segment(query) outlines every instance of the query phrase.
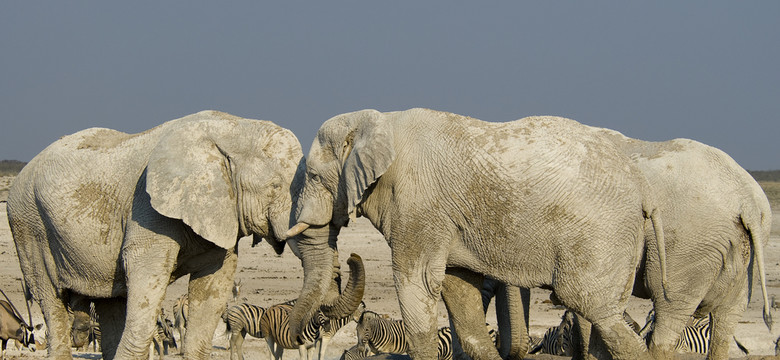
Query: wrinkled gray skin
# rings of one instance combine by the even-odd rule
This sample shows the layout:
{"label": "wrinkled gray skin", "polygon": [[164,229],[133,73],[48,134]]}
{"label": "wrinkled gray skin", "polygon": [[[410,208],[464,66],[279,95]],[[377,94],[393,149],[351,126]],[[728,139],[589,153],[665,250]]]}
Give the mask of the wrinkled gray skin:
{"label": "wrinkled gray skin", "polygon": [[209,356],[213,333],[230,292],[236,266],[238,238],[253,234],[257,242],[263,236],[281,253],[285,231],[290,225],[293,179],[302,162],[301,146],[292,132],[267,121],[250,120],[215,111],[205,111],[165,123],[142,133],[128,134],[109,129],[93,128],[63,137],[38,154],[19,174],[10,190],[8,201],[8,215],[22,270],[32,296],[41,306],[49,331],[49,358],[71,359],[68,307],[86,312],[84,299],[94,299],[102,333],[104,359],[136,359],[146,357],[155,328],[155,320],[168,284],[189,273],[190,326],[185,339],[186,359],[203,359]]}
{"label": "wrinkled gray skin", "polygon": [[[627,157],[618,151],[614,144],[572,120],[553,117],[533,117],[506,123],[490,123],[449,113],[423,109],[386,113],[368,110],[335,116],[322,125],[308,155],[305,185],[298,203],[297,224],[286,233],[290,236],[303,232],[303,236],[290,242],[302,256],[305,275],[303,289],[291,316],[291,330],[296,333],[308,320],[329,285],[328,277],[316,274],[331,268],[330,259],[339,229],[347,223],[349,215],[366,216],[385,237],[392,250],[392,262],[397,293],[410,344],[410,354],[419,360],[436,358],[436,308],[448,265],[486,275],[511,285],[527,287],[546,286],[555,290],[563,303],[593,321],[605,336],[610,351],[616,358],[635,359],[648,356],[643,342],[622,320],[622,313],[633,287],[634,274],[642,253],[645,218],[660,219],[652,203],[646,203],[646,182]],[[481,332],[463,336],[468,329],[457,328],[462,342],[476,342],[478,347],[468,355],[495,359],[499,356],[483,325]],[[482,281],[463,278],[478,295]],[[469,316],[449,310],[452,317]],[[443,293],[445,299],[458,295]]]}
{"label": "wrinkled gray skin", "polygon": [[[617,132],[605,129],[595,129],[608,135],[624,153],[628,154],[647,178],[663,215],[667,260],[667,297],[664,298],[658,268],[644,258],[635,282],[634,295],[643,298],[652,298],[658,315],[658,323],[649,345],[656,358],[671,358],[674,346],[683,327],[694,313],[700,316],[712,312],[713,328],[708,359],[726,359],[736,324],[747,306],[753,280],[757,275],[760,282],[764,304],[764,321],[769,328],[772,322],[766,290],[763,249],[769,238],[772,217],[768,201],[763,191],[753,178],[729,156],[716,148],[688,139],[678,139],[662,142],[647,142],[629,138]],[[575,358],[583,358],[587,350],[591,324],[579,320],[586,341],[575,347]],[[654,235],[650,230],[646,235],[649,254],[653,254]],[[526,319],[514,317],[511,322],[516,323]],[[499,332],[505,331],[506,327],[500,326]]]}
{"label": "wrinkled gray skin", "polygon": [[[692,315],[705,316],[712,313],[712,332],[708,359],[727,359],[729,347],[737,322],[748,305],[753,280],[757,276],[762,290],[764,323],[771,329],[772,320],[767,297],[763,250],[769,239],[772,215],[768,200],[762,189],[752,176],[723,151],[689,139],[678,139],[662,142],[649,142],[633,139],[611,130],[598,129],[610,137],[624,153],[629,154],[637,166],[646,176],[664,217],[668,283],[664,297],[658,270],[652,261],[643,262],[635,283],[634,296],[653,299],[657,322],[649,344],[651,350],[657,358],[668,358],[672,353],[680,333]],[[648,254],[654,253],[653,232],[648,232]]]}

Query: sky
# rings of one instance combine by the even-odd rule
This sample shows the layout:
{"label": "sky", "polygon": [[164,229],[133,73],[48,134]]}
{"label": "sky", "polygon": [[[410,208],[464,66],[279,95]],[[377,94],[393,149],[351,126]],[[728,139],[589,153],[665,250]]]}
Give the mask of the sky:
{"label": "sky", "polygon": [[532,115],[562,115],[588,125],[610,128],[635,138],[656,142],[684,136],[722,149],[748,170],[780,170],[780,1],[368,1],[6,1],[0,2],[0,159],[28,161],[57,138],[89,127],[105,127],[135,133],[203,109],[219,110],[247,118],[269,120],[294,132],[307,152],[319,126],[333,115],[368,108],[391,112],[420,106],[502,123]]}

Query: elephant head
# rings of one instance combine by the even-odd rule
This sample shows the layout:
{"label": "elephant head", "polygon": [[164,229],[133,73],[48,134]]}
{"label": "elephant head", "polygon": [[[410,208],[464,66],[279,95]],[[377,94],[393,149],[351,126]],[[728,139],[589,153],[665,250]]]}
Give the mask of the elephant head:
{"label": "elephant head", "polygon": [[[202,112],[180,120],[179,126],[172,127],[162,135],[151,153],[146,170],[146,186],[153,208],[162,215],[182,220],[204,238],[226,249],[235,246],[236,236],[253,235],[255,243],[265,238],[279,254],[284,248],[285,229],[289,228],[293,195],[298,193],[296,175],[302,177],[305,164],[299,142],[293,133],[270,122],[244,119],[218,112]],[[215,123],[214,118],[224,120]]]}
{"label": "elephant head", "polygon": [[331,267],[331,260],[336,249],[336,238],[341,227],[345,225],[368,189],[390,166],[395,156],[393,133],[383,114],[373,109],[340,115],[329,120],[321,127],[312,145],[306,167],[304,186],[296,204],[297,224],[287,232],[288,243],[301,259],[304,269],[304,286],[291,316],[291,330],[298,331],[325,299],[331,284],[329,273],[323,270]]}

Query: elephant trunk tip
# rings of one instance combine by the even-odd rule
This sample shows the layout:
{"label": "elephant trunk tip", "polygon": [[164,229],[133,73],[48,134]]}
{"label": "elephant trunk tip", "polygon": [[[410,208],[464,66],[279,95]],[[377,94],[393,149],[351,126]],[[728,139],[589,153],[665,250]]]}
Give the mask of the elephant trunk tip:
{"label": "elephant trunk tip", "polygon": [[309,227],[309,224],[307,224],[303,222],[299,222],[287,231],[285,235],[288,238],[298,235],[304,231]]}
{"label": "elephant trunk tip", "polygon": [[359,255],[355,253],[351,253],[350,256],[350,257],[347,261],[348,265],[352,265],[353,262],[356,266],[358,264],[362,265],[362,259]]}

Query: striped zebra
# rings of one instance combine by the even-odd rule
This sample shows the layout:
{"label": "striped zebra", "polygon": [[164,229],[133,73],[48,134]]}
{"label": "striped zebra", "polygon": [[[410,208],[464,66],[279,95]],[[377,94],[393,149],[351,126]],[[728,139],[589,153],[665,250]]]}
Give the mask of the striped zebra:
{"label": "striped zebra", "polygon": [[[674,347],[674,352],[689,352],[703,354],[707,354],[709,350],[709,346],[711,334],[711,324],[712,313],[707,316],[698,318],[693,318],[682,330],[680,337]],[[640,336],[644,335],[643,338],[649,342],[654,327],[655,317],[654,309],[651,309],[647,317],[647,321],[645,326],[640,332]],[[747,348],[743,345],[733,335],[733,339],[739,349],[745,354],[749,354]]]}
{"label": "striped zebra", "polygon": [[529,345],[529,354],[549,354],[559,356],[572,356],[572,331],[574,324],[574,313],[567,309],[562,316],[561,323],[557,326],[549,328],[545,333],[542,338],[536,341],[532,341]]}
{"label": "striped zebra", "polygon": [[321,324],[321,320],[319,316],[312,316],[311,321],[301,330],[300,339],[303,340],[303,344],[298,344],[290,341],[289,313],[293,310],[293,305],[288,302],[271,306],[262,315],[259,322],[261,337],[265,338],[268,345],[269,349],[276,360],[280,360],[282,356],[284,349],[299,349],[299,354],[301,359],[313,359],[315,346],[318,342]]}
{"label": "striped zebra", "polygon": [[318,311],[316,315],[319,319],[320,326],[318,350],[318,358],[323,360],[328,344],[338,331],[352,321],[357,322],[360,315],[365,309],[365,304],[362,300],[352,315],[336,319],[328,317],[321,312],[323,311]]}
{"label": "striped zebra", "polygon": [[[372,311],[365,310],[360,317],[356,328],[358,344],[356,346],[360,349],[344,355],[354,359],[357,356],[363,356],[386,353],[395,354],[405,354],[408,350],[408,344],[405,333],[405,327],[402,320],[390,320]],[[440,360],[452,360],[452,336],[450,327],[441,327],[437,333],[437,358]]]}
{"label": "striped zebra", "polygon": [[162,359],[164,355],[168,355],[171,347],[178,349],[177,343],[174,337],[173,324],[170,319],[165,316],[164,309],[161,308],[157,317],[155,330],[150,347],[149,358],[153,359],[153,353],[156,351],[160,359]]}
{"label": "striped zebra", "polygon": [[266,310],[262,307],[246,303],[230,306],[223,314],[222,319],[226,325],[226,331],[230,333],[230,356],[231,360],[243,360],[243,355],[242,344],[247,334],[254,337],[261,338],[262,336],[260,329],[260,319]]}
{"label": "striped zebra", "polygon": [[176,339],[177,343],[181,344],[180,351],[183,352],[183,342],[186,331],[186,326],[188,314],[189,303],[188,298],[188,294],[186,293],[177,298],[173,306],[174,329],[178,334],[178,339]]}

